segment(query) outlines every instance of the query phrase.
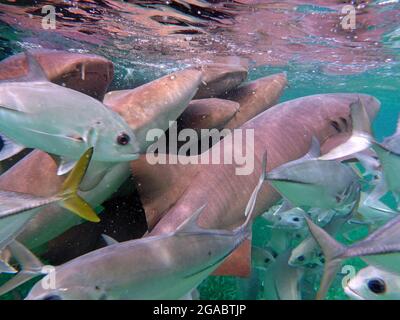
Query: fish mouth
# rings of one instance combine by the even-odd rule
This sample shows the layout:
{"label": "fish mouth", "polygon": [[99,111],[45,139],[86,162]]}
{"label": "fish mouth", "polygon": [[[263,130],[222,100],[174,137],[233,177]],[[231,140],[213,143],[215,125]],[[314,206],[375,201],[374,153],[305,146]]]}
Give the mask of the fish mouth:
{"label": "fish mouth", "polygon": [[351,287],[347,286],[344,289],[345,293],[351,298],[357,300],[366,300],[365,298],[355,292]]}
{"label": "fish mouth", "polygon": [[131,161],[136,160],[140,157],[140,153],[133,153],[129,154],[124,154],[126,155],[122,156],[122,160],[125,161]]}
{"label": "fish mouth", "polygon": [[300,181],[296,180],[294,180],[286,178],[282,178],[276,177],[276,178],[268,176],[267,175],[266,180],[267,180],[275,182],[279,182],[290,183],[296,184],[309,185],[310,183]]}

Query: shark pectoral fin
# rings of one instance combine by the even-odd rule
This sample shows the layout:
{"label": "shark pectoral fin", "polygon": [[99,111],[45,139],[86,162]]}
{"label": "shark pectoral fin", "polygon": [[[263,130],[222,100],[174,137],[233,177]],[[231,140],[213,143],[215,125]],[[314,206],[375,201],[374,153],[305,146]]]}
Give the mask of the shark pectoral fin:
{"label": "shark pectoral fin", "polygon": [[64,182],[59,193],[56,195],[60,199],[59,203],[63,208],[67,209],[81,217],[89,221],[95,222],[99,222],[100,220],[98,216],[87,202],[78,195],[78,189],[80,185],[88,167],[93,153],[93,148],[89,148],[81,157]]}
{"label": "shark pectoral fin", "polygon": [[22,151],[25,147],[19,144],[14,142],[8,138],[3,135],[0,135],[0,161],[2,161],[15,155]]}
{"label": "shark pectoral fin", "polygon": [[57,173],[58,176],[61,176],[71,171],[76,164],[78,162],[75,160],[70,160],[63,158],[61,158],[61,161],[58,168]]}
{"label": "shark pectoral fin", "polygon": [[374,140],[372,136],[371,127],[370,121],[367,113],[360,99],[350,105],[352,124],[353,128],[351,137],[347,141],[333,149],[326,154],[317,159],[324,160],[331,160],[343,158],[357,153],[363,151],[371,146]]}
{"label": "shark pectoral fin", "polygon": [[37,257],[28,249],[18,241],[14,240],[13,242],[8,245],[8,250],[9,249],[12,255],[18,262],[21,266],[21,271],[17,275],[0,287],[0,296],[10,291],[28,281],[39,275],[43,275],[42,269],[43,265]]}
{"label": "shark pectoral fin", "polygon": [[147,154],[144,154],[130,164],[134,183],[140,196],[141,201],[145,212],[148,228],[151,231],[162,217],[164,213],[168,211],[178,200],[183,194],[192,182],[195,176],[199,171],[201,166],[194,164],[185,164],[179,163],[175,164],[155,165],[150,163],[147,158]]}
{"label": "shark pectoral fin", "polygon": [[106,242],[107,246],[112,245],[120,243],[119,242],[113,238],[105,234],[102,234],[102,237],[105,242]]}

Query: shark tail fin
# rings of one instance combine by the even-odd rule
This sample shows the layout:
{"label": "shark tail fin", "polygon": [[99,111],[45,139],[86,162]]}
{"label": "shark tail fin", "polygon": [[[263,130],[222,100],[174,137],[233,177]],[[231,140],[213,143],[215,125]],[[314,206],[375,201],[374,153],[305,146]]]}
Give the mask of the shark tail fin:
{"label": "shark tail fin", "polygon": [[28,249],[17,241],[15,240],[9,244],[8,247],[13,257],[18,261],[21,266],[21,271],[15,276],[10,280],[0,287],[0,296],[7,293],[12,290],[26,282],[36,277],[43,274],[42,269],[43,269],[43,265],[35,255]]}
{"label": "shark tail fin", "polygon": [[91,222],[99,222],[100,220],[98,216],[87,202],[78,195],[78,190],[80,183],[81,183],[86,172],[92,156],[93,152],[93,148],[89,148],[81,157],[64,182],[59,193],[56,195],[59,199],[59,205],[64,208]]}
{"label": "shark tail fin", "polygon": [[329,152],[322,156],[318,159],[325,160],[331,160],[343,158],[348,156],[353,155],[366,149],[370,147],[374,141],[372,134],[371,126],[368,114],[360,98],[358,100],[350,104],[350,108],[352,123],[352,135],[347,141],[333,149]]}
{"label": "shark tail fin", "polygon": [[346,251],[346,247],[338,242],[330,235],[323,229],[312,222],[305,214],[305,218],[309,229],[312,235],[316,241],[320,246],[323,252],[325,257],[325,261],[324,272],[321,282],[320,287],[317,294],[316,299],[320,300],[324,299],[327,292],[339,269]]}

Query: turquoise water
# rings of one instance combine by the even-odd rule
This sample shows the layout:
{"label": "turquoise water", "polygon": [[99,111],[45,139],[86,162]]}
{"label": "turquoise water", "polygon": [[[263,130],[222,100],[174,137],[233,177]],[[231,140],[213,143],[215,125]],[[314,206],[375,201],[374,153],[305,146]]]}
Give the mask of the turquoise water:
{"label": "turquoise water", "polygon": [[[289,84],[281,99],[283,101],[314,94],[339,92],[364,93],[372,95],[379,99],[382,105],[381,110],[373,124],[374,134],[379,141],[394,132],[400,110],[400,18],[398,5],[396,1],[394,6],[379,8],[372,6],[370,10],[393,12],[397,12],[386,25],[382,20],[371,28],[377,30],[383,28],[384,32],[377,38],[379,42],[379,52],[373,52],[372,56],[377,56],[373,62],[360,59],[353,64],[358,71],[347,74],[335,74],[327,71],[326,66],[339,68],[347,65],[343,58],[347,53],[340,50],[336,59],[327,62],[325,58],[314,54],[312,45],[289,56],[284,54],[283,49],[280,63],[261,63],[256,60],[257,52],[251,52],[249,81],[271,74],[283,71],[287,73]],[[67,36],[61,32],[52,34],[50,40],[36,30],[30,31],[22,22],[19,26],[11,23],[12,19],[5,19],[6,13],[0,13],[0,55],[1,59],[31,47],[47,47],[77,51],[81,50],[100,54],[112,60],[116,67],[116,76],[112,88],[120,89],[139,85],[203,59],[209,61],[215,52],[199,49],[198,43],[193,44],[194,51],[192,55],[183,49],[174,51],[171,47],[171,35],[167,36],[169,42],[161,43],[165,51],[161,55],[158,49],[153,51],[146,45],[146,54],[141,54],[138,48],[124,47],[129,37],[123,37],[117,32],[107,39],[98,47],[86,33],[81,39]],[[243,292],[238,292],[235,277],[209,277],[199,286],[200,298],[205,299],[236,299],[243,298]],[[258,218],[253,228],[253,244],[260,247],[267,246],[270,234],[270,229],[264,220]],[[327,5],[315,6],[307,2],[297,8],[296,15],[301,14],[307,15],[311,12],[318,14],[332,14],[336,9]],[[242,50],[246,45],[240,41],[234,42],[225,34],[216,34],[230,44],[231,51],[225,52],[217,46],[220,55],[250,56]],[[31,281],[1,298],[0,299],[19,299],[25,296],[35,281]],[[328,299],[347,299],[340,285],[340,276],[328,294]],[[229,10],[223,7],[218,18],[214,17],[220,23],[226,20],[233,9]],[[359,259],[353,259],[345,262],[359,270],[366,264]],[[351,235],[353,241],[366,236],[366,230],[361,228]],[[160,36],[160,29],[146,29],[145,36]],[[279,50],[290,47],[288,43],[277,42],[272,41],[271,48],[275,45]],[[364,47],[364,43],[355,41],[361,51],[369,53],[370,47]],[[240,34],[237,39],[254,40],[254,35]],[[134,25],[122,23],[120,28],[135,29]],[[0,283],[6,281],[11,277],[0,274]],[[303,46],[314,40],[307,38],[302,42]],[[331,49],[336,50],[331,41],[331,37],[327,40]],[[199,24],[198,28],[206,30],[209,26]],[[6,1],[0,1],[0,5],[11,5]],[[350,243],[347,239],[341,238],[341,241]],[[379,1],[371,1],[372,4],[379,4]],[[259,43],[254,42],[255,51]],[[141,44],[146,43],[138,36]],[[298,38],[290,44],[299,42]],[[339,37],[337,42],[343,41]]]}

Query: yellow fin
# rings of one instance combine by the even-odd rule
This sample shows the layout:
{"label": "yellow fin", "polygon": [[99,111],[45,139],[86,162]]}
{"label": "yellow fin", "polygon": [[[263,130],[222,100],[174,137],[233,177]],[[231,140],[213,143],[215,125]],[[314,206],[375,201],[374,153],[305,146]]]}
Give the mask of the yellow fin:
{"label": "yellow fin", "polygon": [[100,220],[97,215],[88,203],[77,194],[78,189],[81,182],[86,172],[92,156],[93,152],[93,148],[89,148],[81,157],[64,182],[58,195],[61,199],[60,204],[62,207],[71,211],[81,217],[89,221],[94,222],[99,222]]}

